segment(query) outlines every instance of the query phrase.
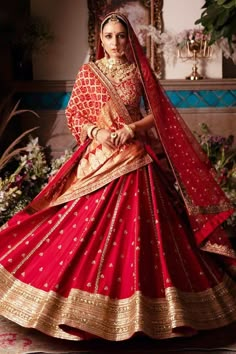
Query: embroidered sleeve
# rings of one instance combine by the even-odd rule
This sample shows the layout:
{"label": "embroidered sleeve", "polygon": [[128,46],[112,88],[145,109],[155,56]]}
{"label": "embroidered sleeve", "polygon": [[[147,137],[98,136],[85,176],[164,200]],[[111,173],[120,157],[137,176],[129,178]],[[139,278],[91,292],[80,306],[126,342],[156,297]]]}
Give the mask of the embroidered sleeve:
{"label": "embroidered sleeve", "polygon": [[88,126],[92,125],[96,125],[96,116],[93,111],[93,105],[94,97],[92,97],[91,90],[92,85],[91,78],[91,74],[87,66],[88,65],[83,65],[79,71],[77,75],[71,95],[68,105],[65,111],[68,126],[76,140],[83,144],[87,137],[87,132]]}

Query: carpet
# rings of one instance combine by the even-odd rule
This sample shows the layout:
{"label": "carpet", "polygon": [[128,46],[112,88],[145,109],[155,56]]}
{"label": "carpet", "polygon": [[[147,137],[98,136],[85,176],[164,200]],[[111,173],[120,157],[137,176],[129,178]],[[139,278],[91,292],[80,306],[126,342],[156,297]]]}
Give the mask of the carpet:
{"label": "carpet", "polygon": [[198,354],[213,353],[236,353],[236,323],[220,329],[209,331],[204,331],[190,338],[180,338],[165,340],[154,340],[143,337],[136,337],[126,341],[118,342],[112,342],[96,339],[97,340],[79,342],[56,339],[43,334],[35,330],[23,328],[10,321],[0,317],[0,354],[9,354],[52,353],[61,354],[65,353],[76,354],[93,354],[97,353],[102,354],[150,354],[179,353],[190,354],[194,353]]}

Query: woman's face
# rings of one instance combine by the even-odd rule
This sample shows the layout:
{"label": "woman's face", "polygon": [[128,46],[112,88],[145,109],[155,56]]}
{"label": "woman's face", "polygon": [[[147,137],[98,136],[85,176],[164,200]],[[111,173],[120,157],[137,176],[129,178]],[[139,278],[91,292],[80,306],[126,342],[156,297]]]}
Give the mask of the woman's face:
{"label": "woman's face", "polygon": [[110,58],[116,58],[118,59],[125,55],[125,52],[126,46],[128,42],[128,38],[127,31],[125,27],[122,23],[110,21],[104,25],[101,35],[101,40],[103,44],[103,47],[106,52]]}

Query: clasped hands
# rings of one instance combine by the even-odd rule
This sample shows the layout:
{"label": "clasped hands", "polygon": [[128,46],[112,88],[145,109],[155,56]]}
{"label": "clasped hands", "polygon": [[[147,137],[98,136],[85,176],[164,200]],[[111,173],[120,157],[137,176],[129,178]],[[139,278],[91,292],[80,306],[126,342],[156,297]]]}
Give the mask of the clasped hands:
{"label": "clasped hands", "polygon": [[105,129],[98,129],[98,127],[93,136],[93,132],[91,132],[91,137],[96,139],[98,142],[107,146],[110,148],[116,148],[121,146],[128,142],[128,141],[135,136],[134,131],[130,126],[126,125],[124,125],[124,127],[113,132],[109,130]]}

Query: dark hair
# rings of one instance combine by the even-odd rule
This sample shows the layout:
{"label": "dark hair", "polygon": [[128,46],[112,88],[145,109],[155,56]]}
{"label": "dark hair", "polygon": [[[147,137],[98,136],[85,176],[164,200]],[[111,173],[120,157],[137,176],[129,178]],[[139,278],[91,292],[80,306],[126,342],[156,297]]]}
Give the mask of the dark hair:
{"label": "dark hair", "polygon": [[103,31],[104,26],[113,18],[111,17],[115,17],[115,20],[114,21],[120,22],[126,29],[127,31],[128,29],[126,22],[118,15],[114,14],[113,14],[109,16],[102,21],[101,26],[101,31]]}

